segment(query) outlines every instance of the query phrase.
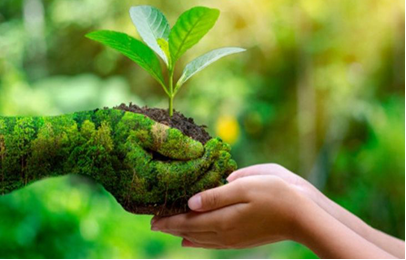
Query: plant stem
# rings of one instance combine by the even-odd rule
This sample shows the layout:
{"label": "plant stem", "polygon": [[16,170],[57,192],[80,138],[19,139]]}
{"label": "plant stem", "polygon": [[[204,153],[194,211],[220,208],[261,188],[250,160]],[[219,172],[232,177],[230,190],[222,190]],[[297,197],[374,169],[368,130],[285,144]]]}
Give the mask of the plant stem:
{"label": "plant stem", "polygon": [[172,117],[173,115],[173,96],[170,96],[169,99],[169,116]]}
{"label": "plant stem", "polygon": [[173,115],[173,101],[174,97],[173,80],[173,75],[174,73],[172,69],[170,69],[169,72],[169,116],[172,117]]}

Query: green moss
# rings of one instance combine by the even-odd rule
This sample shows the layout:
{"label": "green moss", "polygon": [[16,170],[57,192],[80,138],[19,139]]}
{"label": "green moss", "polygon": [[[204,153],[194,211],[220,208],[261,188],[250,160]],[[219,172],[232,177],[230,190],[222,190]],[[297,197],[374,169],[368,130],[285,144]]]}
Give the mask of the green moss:
{"label": "green moss", "polygon": [[[199,191],[221,185],[229,173],[236,169],[236,164],[231,158],[229,146],[216,138],[211,140],[204,145],[184,135],[178,130],[157,123],[144,115],[110,109],[75,113],[53,117],[0,117],[0,192],[4,194],[46,177],[68,174],[79,174],[89,177],[103,185],[117,200],[124,208],[132,212],[147,213],[140,208],[154,206],[160,210],[147,211],[150,213],[169,214],[184,210],[188,198]],[[160,154],[159,160],[155,158],[156,153]],[[162,161],[162,155],[168,159]]]}

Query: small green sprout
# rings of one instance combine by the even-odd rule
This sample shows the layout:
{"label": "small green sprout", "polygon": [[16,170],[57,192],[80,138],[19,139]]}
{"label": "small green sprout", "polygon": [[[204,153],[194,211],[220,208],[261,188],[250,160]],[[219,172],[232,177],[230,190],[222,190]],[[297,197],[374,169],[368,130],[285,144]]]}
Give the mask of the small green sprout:
{"label": "small green sprout", "polygon": [[[216,49],[205,54],[190,62],[184,69],[182,74],[174,85],[174,73],[176,63],[185,52],[200,41],[203,37],[215,24],[220,14],[219,10],[205,7],[195,7],[183,13],[178,19],[175,25],[171,29],[167,20],[163,14],[156,8],[151,6],[136,6],[130,8],[130,16],[138,32],[145,44],[138,40],[124,33],[112,31],[102,30],[89,33],[86,37],[99,42],[120,52],[135,62],[151,74],[153,78],[157,80],[169,98],[169,115],[173,116],[173,100],[183,84],[195,74],[217,60],[228,55],[245,51],[245,49],[234,47],[228,47]],[[154,52],[160,57],[167,66],[168,80],[165,82],[160,63]]]}

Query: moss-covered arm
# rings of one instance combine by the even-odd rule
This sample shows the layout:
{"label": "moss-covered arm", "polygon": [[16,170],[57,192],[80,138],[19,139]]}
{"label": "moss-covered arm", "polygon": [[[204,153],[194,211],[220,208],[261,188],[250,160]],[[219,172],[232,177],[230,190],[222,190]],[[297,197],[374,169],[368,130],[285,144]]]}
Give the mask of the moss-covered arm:
{"label": "moss-covered arm", "polygon": [[160,215],[169,215],[187,211],[187,199],[199,191],[221,185],[229,174],[237,168],[229,153],[229,146],[218,139],[212,139],[204,145],[184,135],[178,130],[156,122],[141,114],[112,109],[104,109],[51,117],[0,117],[0,194],[5,194],[43,178],[68,174],[80,174],[91,178],[105,187],[125,209],[131,212]]}

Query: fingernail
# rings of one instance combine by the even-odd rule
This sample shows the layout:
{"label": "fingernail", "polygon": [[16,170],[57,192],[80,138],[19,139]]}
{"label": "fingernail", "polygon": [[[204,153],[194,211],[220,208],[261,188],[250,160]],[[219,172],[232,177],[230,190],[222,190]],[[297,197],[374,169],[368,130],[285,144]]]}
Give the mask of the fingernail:
{"label": "fingernail", "polygon": [[159,228],[155,226],[152,226],[151,229],[153,231],[159,231]]}
{"label": "fingernail", "polygon": [[197,195],[193,196],[193,197],[189,199],[188,204],[189,208],[192,210],[197,210],[201,208],[202,206],[202,200],[200,195]]}
{"label": "fingernail", "polygon": [[193,243],[189,241],[184,239],[182,242],[181,246],[184,247],[195,247]]}
{"label": "fingernail", "polygon": [[159,229],[156,224],[157,223],[159,219],[157,217],[153,217],[155,218],[152,218],[151,223],[151,230],[154,231],[159,231]]}
{"label": "fingernail", "polygon": [[151,224],[152,226],[155,222],[156,224],[156,221],[160,219],[159,217],[155,216],[151,219],[150,225]]}

